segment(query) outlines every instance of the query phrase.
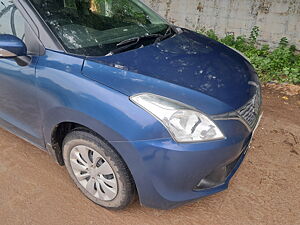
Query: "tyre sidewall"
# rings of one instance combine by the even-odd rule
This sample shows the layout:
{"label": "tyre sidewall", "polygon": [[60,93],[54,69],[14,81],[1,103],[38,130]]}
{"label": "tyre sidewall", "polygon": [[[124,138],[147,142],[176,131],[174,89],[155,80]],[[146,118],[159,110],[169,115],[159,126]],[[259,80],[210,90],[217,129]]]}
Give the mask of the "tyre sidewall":
{"label": "tyre sidewall", "polygon": [[[87,197],[95,203],[106,208],[115,209],[121,209],[125,207],[132,201],[134,193],[134,189],[132,180],[127,167],[123,161],[117,153],[109,146],[104,142],[98,138],[91,134],[80,131],[75,131],[66,136],[63,145],[63,155],[65,163],[67,169],[69,174],[76,185]],[[109,201],[100,200],[89,193],[78,181],[74,173],[70,163],[70,154],[73,148],[80,145],[84,145],[94,150],[100,154],[109,164],[113,170],[116,177],[118,190],[117,196],[113,200]]]}

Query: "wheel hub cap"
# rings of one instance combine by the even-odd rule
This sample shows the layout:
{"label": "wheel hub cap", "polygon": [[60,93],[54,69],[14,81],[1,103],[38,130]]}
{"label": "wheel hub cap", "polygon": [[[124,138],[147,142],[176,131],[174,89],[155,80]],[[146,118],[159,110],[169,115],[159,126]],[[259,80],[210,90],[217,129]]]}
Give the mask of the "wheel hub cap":
{"label": "wheel hub cap", "polygon": [[71,167],[76,178],[81,185],[92,195],[97,198],[101,200],[109,201],[113,200],[116,196],[118,192],[118,187],[116,178],[115,174],[113,170],[107,161],[99,153],[92,149],[84,145],[80,145],[73,148],[70,153],[70,159]]}

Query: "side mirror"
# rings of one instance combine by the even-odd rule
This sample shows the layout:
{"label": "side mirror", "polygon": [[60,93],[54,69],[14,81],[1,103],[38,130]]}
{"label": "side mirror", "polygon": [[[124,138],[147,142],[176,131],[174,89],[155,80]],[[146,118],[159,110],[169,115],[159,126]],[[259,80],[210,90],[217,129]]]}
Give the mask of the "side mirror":
{"label": "side mirror", "polygon": [[27,56],[27,48],[25,44],[22,40],[15,36],[7,34],[0,34],[0,58],[15,58],[19,56]]}

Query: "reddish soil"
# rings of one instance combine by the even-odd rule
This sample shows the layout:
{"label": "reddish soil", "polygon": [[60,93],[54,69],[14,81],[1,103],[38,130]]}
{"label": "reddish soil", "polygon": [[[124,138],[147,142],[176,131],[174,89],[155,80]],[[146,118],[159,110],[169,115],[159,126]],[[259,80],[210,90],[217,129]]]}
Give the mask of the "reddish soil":
{"label": "reddish soil", "polygon": [[48,225],[105,224],[213,224],[217,225],[224,224],[243,224],[247,225],[262,224],[279,225],[288,224],[293,225],[300,224],[300,109],[300,95],[286,97],[277,91],[264,88],[264,116],[255,136],[252,146],[244,162],[232,181],[229,189],[224,192],[190,203],[176,209],[167,211],[158,210],[141,207],[137,201],[124,211],[112,212],[97,206],[84,197],[71,181],[64,167],[60,167],[53,162],[49,155],[0,128],[0,225],[25,224],[31,225],[38,224]]}

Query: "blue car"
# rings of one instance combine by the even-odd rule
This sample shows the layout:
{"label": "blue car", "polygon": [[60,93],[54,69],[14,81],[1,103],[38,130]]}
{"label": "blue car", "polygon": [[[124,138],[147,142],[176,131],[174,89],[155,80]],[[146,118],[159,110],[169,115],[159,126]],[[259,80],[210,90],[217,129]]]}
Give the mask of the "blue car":
{"label": "blue car", "polygon": [[261,114],[261,89],[257,74],[247,59],[237,52],[209,38],[189,30],[171,25],[138,0],[0,0],[0,126],[52,155],[59,165],[65,165],[71,178],[84,195],[96,204],[109,209],[124,209],[138,195],[141,205],[162,209],[169,209],[226,189],[230,180],[244,159]]}

